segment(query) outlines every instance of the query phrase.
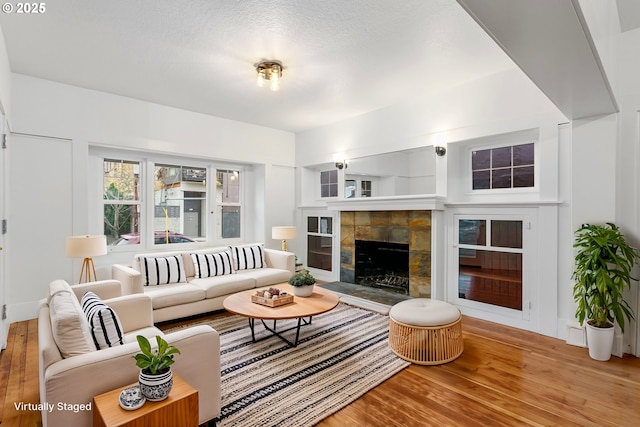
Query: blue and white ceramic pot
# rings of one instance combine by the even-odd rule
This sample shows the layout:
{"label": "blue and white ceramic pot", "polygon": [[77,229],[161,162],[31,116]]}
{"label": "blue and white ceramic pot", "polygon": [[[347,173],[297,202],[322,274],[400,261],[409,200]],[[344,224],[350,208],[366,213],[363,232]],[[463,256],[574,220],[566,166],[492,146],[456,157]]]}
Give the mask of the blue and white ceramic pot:
{"label": "blue and white ceramic pot", "polygon": [[170,368],[167,372],[156,374],[150,374],[144,373],[141,369],[139,376],[140,391],[145,398],[150,401],[161,401],[167,398],[171,390],[173,383],[173,376]]}

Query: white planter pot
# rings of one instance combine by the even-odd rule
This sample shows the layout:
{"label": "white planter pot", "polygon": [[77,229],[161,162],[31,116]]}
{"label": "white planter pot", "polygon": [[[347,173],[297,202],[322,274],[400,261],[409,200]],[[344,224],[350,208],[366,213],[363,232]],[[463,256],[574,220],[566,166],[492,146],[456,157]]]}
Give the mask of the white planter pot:
{"label": "white planter pot", "polygon": [[160,401],[167,398],[171,390],[173,382],[172,372],[170,368],[167,373],[152,375],[154,374],[147,374],[140,371],[139,378],[140,391],[145,398],[150,401]]}
{"label": "white planter pot", "polygon": [[307,297],[311,295],[313,293],[314,287],[316,285],[310,285],[306,286],[292,286],[292,291],[295,296],[303,297]]}
{"label": "white planter pot", "polygon": [[592,326],[587,321],[586,325],[587,341],[590,357],[595,360],[604,361],[610,360],[614,338],[614,327],[612,326],[608,328],[599,328]]}

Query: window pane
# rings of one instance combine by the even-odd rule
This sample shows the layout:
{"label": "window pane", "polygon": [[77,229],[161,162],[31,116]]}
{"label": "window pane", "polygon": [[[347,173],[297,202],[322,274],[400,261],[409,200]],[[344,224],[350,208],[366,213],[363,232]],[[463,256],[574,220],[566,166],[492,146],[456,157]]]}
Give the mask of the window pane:
{"label": "window pane", "polygon": [[321,174],[321,184],[330,184],[337,183],[337,170],[331,170],[329,171],[322,171]]}
{"label": "window pane", "polygon": [[217,214],[218,222],[217,226],[218,228],[218,236],[225,238],[239,238],[241,234],[241,210],[239,206],[218,206],[218,216]]}
{"label": "window pane", "polygon": [[513,166],[530,165],[534,165],[534,143],[526,144],[518,145],[513,147]]}
{"label": "window pane", "polygon": [[200,237],[202,241],[206,236],[206,214],[207,210],[206,197],[206,193],[194,191],[184,191],[184,221],[183,234],[197,240]]}
{"label": "window pane", "polygon": [[492,153],[492,161],[491,168],[511,167],[511,147],[503,147],[499,148],[491,149]]}
{"label": "window pane", "polygon": [[491,220],[491,246],[505,247],[510,248],[522,248],[522,221]]}
{"label": "window pane", "polygon": [[473,190],[484,189],[490,189],[490,171],[486,171],[477,171],[473,172]]}
{"label": "window pane", "polygon": [[459,244],[465,244],[482,246],[486,246],[486,220],[459,220]]}
{"label": "window pane", "polygon": [[154,217],[153,222],[154,244],[183,243],[205,237],[206,223],[206,184],[207,174],[206,169],[187,166],[175,165],[155,164],[154,195]]}
{"label": "window pane", "polygon": [[236,170],[218,170],[216,174],[216,201],[219,203],[240,203],[240,172]]}
{"label": "window pane", "polygon": [[490,150],[478,150],[472,152],[472,170],[489,169],[490,167]]}
{"label": "window pane", "polygon": [[517,310],[522,310],[522,253],[509,253],[480,250],[475,250],[473,255],[464,252],[461,247],[459,257],[458,294],[460,298],[476,301]]}
{"label": "window pane", "polygon": [[332,234],[332,217],[321,217],[320,222],[320,228],[319,233],[324,234]]}
{"label": "window pane", "polygon": [[113,245],[127,245],[140,243],[139,232],[139,205],[109,204],[104,204],[104,233],[107,237],[108,244]]}
{"label": "window pane", "polygon": [[362,197],[371,197],[372,195],[372,182],[369,180],[362,180],[361,183],[362,188],[361,189]]}
{"label": "window pane", "polygon": [[163,232],[167,231],[174,232],[179,232],[181,229],[182,218],[181,213],[181,207],[178,205],[170,205],[165,204],[154,206],[154,232]]}
{"label": "window pane", "polygon": [[338,178],[337,170],[333,170],[329,171],[321,171],[321,197],[337,197],[338,193],[338,183],[337,176]]}
{"label": "window pane", "polygon": [[354,180],[345,180],[345,198],[355,198],[356,196],[356,181]]}
{"label": "window pane", "polygon": [[332,237],[326,237],[309,235],[307,237],[308,241],[307,264],[310,267],[324,270],[331,271],[332,267]]}
{"label": "window pane", "polygon": [[534,187],[534,166],[528,167],[519,167],[513,169],[513,187]]}
{"label": "window pane", "polygon": [[317,217],[313,217],[309,216],[307,220],[307,231],[311,233],[317,233],[319,229],[319,218]]}
{"label": "window pane", "polygon": [[491,188],[511,188],[511,169],[509,168],[507,169],[500,169],[492,171],[492,181]]}
{"label": "window pane", "polygon": [[172,165],[155,165],[155,183],[154,189],[157,190],[168,187],[181,181],[181,167]]}
{"label": "window pane", "polygon": [[104,174],[103,177],[103,200],[125,200],[132,201],[139,200],[139,183],[140,167],[138,162],[130,162],[119,160],[113,160],[105,159],[103,163]]}

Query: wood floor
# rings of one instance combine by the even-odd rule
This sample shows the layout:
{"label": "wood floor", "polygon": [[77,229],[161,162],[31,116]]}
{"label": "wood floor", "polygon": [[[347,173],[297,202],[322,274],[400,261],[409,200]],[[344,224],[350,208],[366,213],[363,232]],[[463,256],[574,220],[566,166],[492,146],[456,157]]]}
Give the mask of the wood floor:
{"label": "wood floor", "polygon": [[[590,359],[586,349],[570,346],[563,341],[471,318],[465,317],[463,323],[465,350],[461,357],[449,364],[433,367],[412,365],[319,424],[323,427],[368,426],[621,426],[629,427],[640,426],[640,359],[628,355],[621,359],[614,356],[609,362],[597,362]],[[3,405],[0,409],[0,425],[5,426],[37,426],[41,424],[39,412],[17,412],[13,402],[38,403],[37,320],[11,324],[7,349],[0,355],[0,389]],[[218,313],[207,317],[218,317],[225,314]],[[177,323],[161,325],[167,328]]]}

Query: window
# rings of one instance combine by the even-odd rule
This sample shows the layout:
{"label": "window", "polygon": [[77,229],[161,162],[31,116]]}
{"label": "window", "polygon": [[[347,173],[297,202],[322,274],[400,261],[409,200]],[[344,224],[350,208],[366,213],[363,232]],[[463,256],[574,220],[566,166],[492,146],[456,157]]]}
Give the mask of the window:
{"label": "window", "polygon": [[525,144],[472,151],[472,186],[473,190],[517,188],[530,187],[534,187],[534,143]]}
{"label": "window", "polygon": [[361,196],[364,197],[371,197],[372,193],[372,182],[369,180],[362,180],[361,183]]}
{"label": "window", "polygon": [[141,211],[140,192],[140,162],[106,159],[103,162],[103,203],[104,233],[109,244],[139,244],[139,223]]}
{"label": "window", "polygon": [[346,180],[345,181],[345,198],[355,198],[356,196],[357,187],[356,180],[350,179]]}
{"label": "window", "polygon": [[206,169],[188,166],[155,164],[154,169],[154,216],[153,220],[154,244],[160,244],[179,243],[187,241],[193,241],[206,238],[206,183],[207,173]]}
{"label": "window", "polygon": [[320,177],[321,197],[338,197],[338,175],[337,170],[331,170],[329,171],[323,171],[320,173]]}
{"label": "window", "polygon": [[216,174],[216,214],[217,222],[216,226],[217,232],[217,237],[224,238],[239,238],[241,235],[241,222],[240,171],[236,170],[218,170]]}
{"label": "window", "polygon": [[345,198],[370,197],[372,196],[372,182],[370,179],[357,181],[359,180],[351,178],[345,180]]}
{"label": "window", "polygon": [[209,242],[224,244],[223,239],[240,239],[242,234],[242,216],[244,201],[242,187],[242,169],[234,166],[217,169],[198,160],[188,161],[178,160],[174,161],[162,155],[144,160],[134,154],[132,159],[119,159],[109,152],[102,153],[96,148],[96,158],[103,166],[99,185],[103,194],[102,203],[96,210],[101,209],[104,232],[110,246],[143,245],[148,248],[157,245],[164,245],[178,243]]}

